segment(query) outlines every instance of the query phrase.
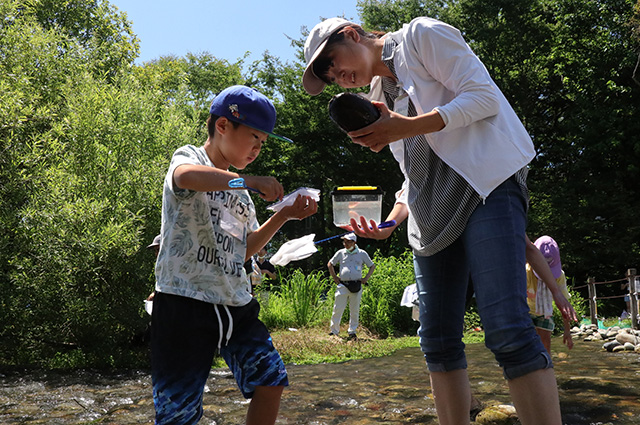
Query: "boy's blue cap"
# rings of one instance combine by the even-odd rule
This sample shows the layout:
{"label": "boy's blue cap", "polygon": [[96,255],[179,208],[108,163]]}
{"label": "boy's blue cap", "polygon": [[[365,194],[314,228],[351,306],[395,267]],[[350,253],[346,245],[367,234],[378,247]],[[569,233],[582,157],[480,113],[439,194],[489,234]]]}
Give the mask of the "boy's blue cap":
{"label": "boy's blue cap", "polygon": [[265,96],[255,89],[240,85],[237,85],[226,88],[213,99],[210,109],[210,113],[250,127],[282,140],[293,142],[289,138],[272,133],[276,120],[276,111],[272,102]]}

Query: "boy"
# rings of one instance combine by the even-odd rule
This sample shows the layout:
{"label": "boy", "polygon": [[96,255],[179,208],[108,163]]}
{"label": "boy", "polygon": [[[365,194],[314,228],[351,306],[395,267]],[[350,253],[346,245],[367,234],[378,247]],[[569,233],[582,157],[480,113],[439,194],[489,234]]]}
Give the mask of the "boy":
{"label": "boy", "polygon": [[152,371],[153,393],[157,424],[196,424],[203,415],[202,396],[215,352],[220,352],[233,373],[244,396],[251,399],[246,424],[273,424],[277,416],[283,387],[288,385],[286,370],[265,326],[258,318],[259,306],[249,293],[247,279],[242,267],[244,262],[266,244],[280,227],[288,220],[305,218],[317,212],[317,203],[310,198],[299,196],[293,204],[274,214],[260,227],[256,221],[255,207],[246,189],[230,189],[229,180],[243,177],[246,185],[261,192],[261,198],[270,201],[282,198],[285,191],[276,178],[242,175],[227,170],[231,165],[240,171],[255,160],[268,136],[283,138],[272,133],[276,118],[275,108],[267,98],[255,90],[244,86],[233,86],[224,90],[213,100],[207,122],[208,138],[203,147],[188,145],[178,149],[174,154],[164,183],[162,214],[162,242],[156,265],[156,291],[152,321]]}

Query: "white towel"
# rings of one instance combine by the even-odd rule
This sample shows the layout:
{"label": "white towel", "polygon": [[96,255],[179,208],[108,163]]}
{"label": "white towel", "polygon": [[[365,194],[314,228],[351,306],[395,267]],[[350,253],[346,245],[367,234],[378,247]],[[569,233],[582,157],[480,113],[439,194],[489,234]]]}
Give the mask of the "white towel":
{"label": "white towel", "polygon": [[418,301],[418,295],[417,286],[414,282],[414,284],[407,286],[404,290],[403,295],[401,301],[401,306],[410,307],[417,305]]}
{"label": "white towel", "polygon": [[553,299],[552,295],[550,291],[545,284],[539,278],[537,283],[536,300],[536,314],[544,316],[546,318],[553,316]]}
{"label": "white towel", "polygon": [[273,265],[280,266],[285,266],[291,261],[300,260],[308,257],[317,251],[314,241],[315,234],[310,234],[299,238],[291,240],[283,244],[275,254],[271,257],[270,261]]}

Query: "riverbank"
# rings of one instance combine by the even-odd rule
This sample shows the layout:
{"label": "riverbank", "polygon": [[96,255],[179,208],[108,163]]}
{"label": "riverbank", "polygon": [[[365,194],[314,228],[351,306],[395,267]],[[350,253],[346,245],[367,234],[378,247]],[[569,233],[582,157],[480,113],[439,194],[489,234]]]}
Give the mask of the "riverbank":
{"label": "riverbank", "polygon": [[[417,336],[404,335],[387,338],[380,338],[365,329],[359,329],[357,340],[348,340],[345,332],[340,336],[330,336],[326,327],[312,327],[310,328],[298,329],[292,328],[272,331],[271,333],[274,344],[286,364],[304,365],[326,363],[339,363],[350,360],[373,358],[388,356],[403,348],[419,348],[419,340]],[[484,341],[484,333],[476,331],[470,331],[465,334],[463,341],[468,344]],[[225,367],[224,362],[219,358],[214,366],[218,367]]]}
{"label": "riverbank", "polygon": [[573,338],[581,339],[586,342],[593,342],[602,343],[602,348],[610,352],[634,351],[640,354],[640,330],[634,330],[629,327],[611,326],[607,327],[596,324],[585,324],[571,329],[571,333]]}

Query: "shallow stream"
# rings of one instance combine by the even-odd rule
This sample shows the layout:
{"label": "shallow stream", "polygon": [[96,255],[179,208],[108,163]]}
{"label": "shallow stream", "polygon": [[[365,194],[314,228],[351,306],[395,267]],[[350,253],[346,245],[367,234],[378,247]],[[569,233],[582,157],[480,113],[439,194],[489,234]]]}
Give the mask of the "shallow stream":
{"label": "shallow stream", "polygon": [[[426,367],[419,348],[398,350],[394,355],[382,358],[351,361],[340,364],[288,365],[291,385],[284,391],[278,424],[328,425],[333,424],[437,424]],[[132,372],[112,374],[84,371],[68,374],[47,373],[35,374],[6,373],[0,377],[0,424],[152,424],[154,415],[151,394],[151,379],[147,372]],[[552,344],[555,369],[559,387],[564,425],[595,425],[611,423],[617,425],[640,424],[640,353],[605,353],[597,343],[577,341],[571,351],[562,346],[561,339],[554,339]],[[242,424],[248,405],[235,386],[235,382],[227,370],[218,369],[211,372],[204,398],[205,416],[200,423],[207,425]],[[491,353],[481,343],[467,346],[470,379],[475,396],[486,403],[510,404],[507,386]]]}

